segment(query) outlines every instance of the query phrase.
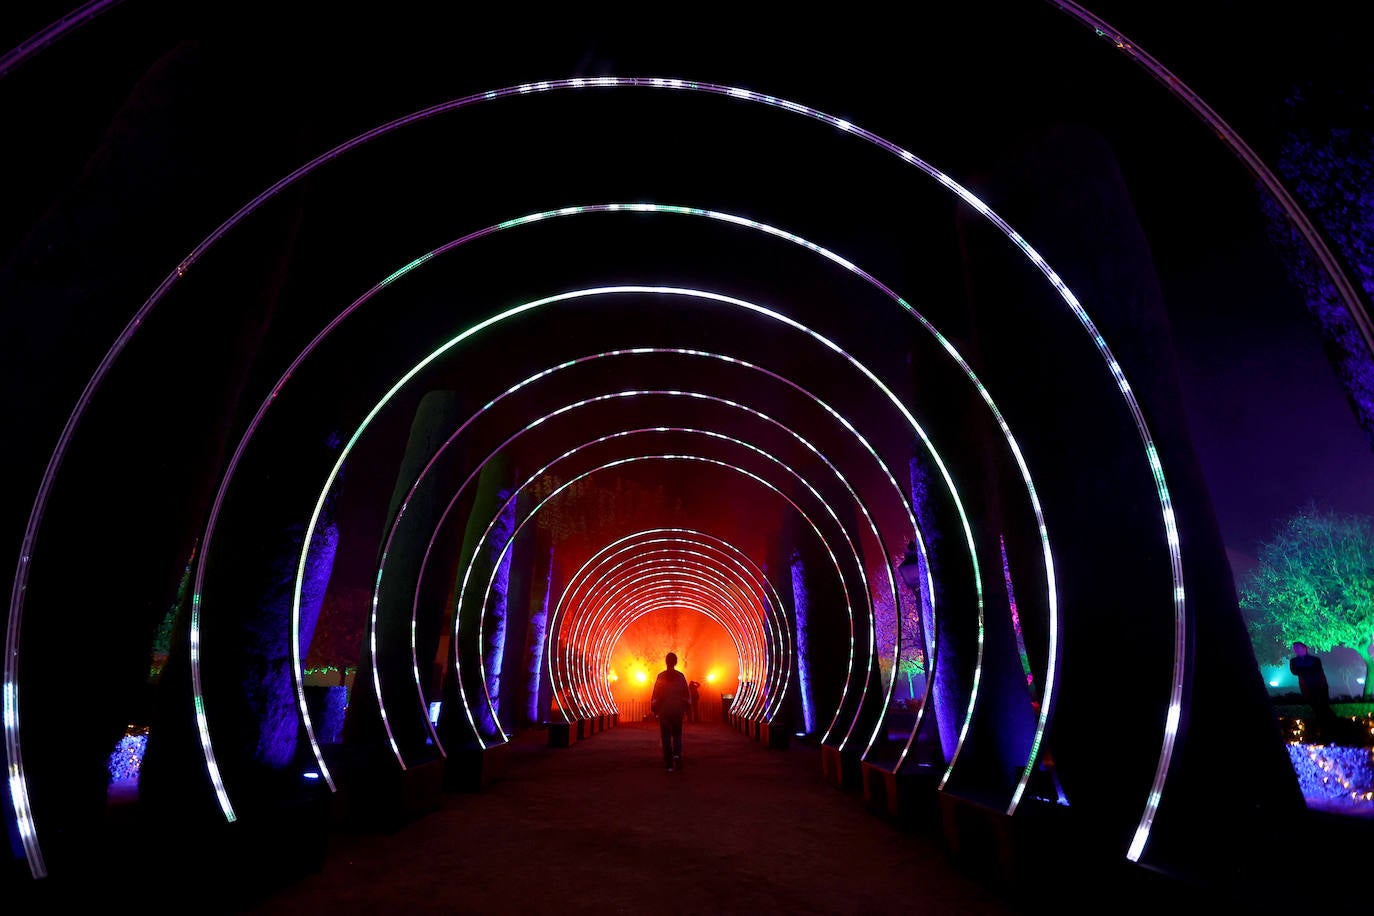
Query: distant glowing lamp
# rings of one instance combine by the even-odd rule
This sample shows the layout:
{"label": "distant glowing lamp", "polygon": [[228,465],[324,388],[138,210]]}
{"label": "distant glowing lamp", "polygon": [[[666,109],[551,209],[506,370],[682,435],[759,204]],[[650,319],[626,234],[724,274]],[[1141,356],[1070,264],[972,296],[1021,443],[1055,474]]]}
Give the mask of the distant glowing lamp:
{"label": "distant glowing lamp", "polygon": [[1278,679],[1274,679],[1269,682],[1269,686],[1274,687],[1278,687],[1280,683]]}
{"label": "distant glowing lamp", "polygon": [[641,683],[645,683],[647,680],[647,675],[645,671],[640,670],[635,673],[636,680]]}
{"label": "distant glowing lamp", "polygon": [[613,682],[618,681],[618,676],[614,670],[608,670],[607,675],[607,682]]}
{"label": "distant glowing lamp", "polygon": [[716,675],[714,671],[707,674],[706,678],[707,682],[714,682]]}

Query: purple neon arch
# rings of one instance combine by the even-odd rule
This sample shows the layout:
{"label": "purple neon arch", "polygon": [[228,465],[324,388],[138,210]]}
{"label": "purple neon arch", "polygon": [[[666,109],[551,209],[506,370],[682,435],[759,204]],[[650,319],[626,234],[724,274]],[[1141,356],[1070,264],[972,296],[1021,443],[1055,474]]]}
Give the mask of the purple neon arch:
{"label": "purple neon arch", "polygon": [[[540,418],[529,426],[541,424],[551,417],[585,405],[629,396],[652,395],[680,396],[702,398],[741,409],[769,422],[790,433],[828,466],[837,479],[849,491],[850,498],[862,514],[869,527],[869,532],[880,546],[883,542],[877,526],[867,505],[840,471],[813,446],[783,424],[766,415],[752,409],[728,400],[679,391],[630,391],[603,395],[581,401]],[[776,461],[772,456],[746,443],[741,442],[730,437],[699,430],[677,430],[697,433],[737,443],[769,460]],[[895,579],[888,564],[883,564],[883,569],[888,579],[888,589],[893,599],[894,607],[898,607],[900,598]],[[870,662],[874,659],[876,650],[872,623],[878,611],[870,597],[869,604],[870,611],[869,618],[870,622],[869,633],[870,640],[869,653]],[[862,708],[862,696],[859,707],[841,745],[850,738]],[[900,655],[900,633],[898,633],[898,644],[895,648],[894,659]],[[864,569],[864,579],[866,583],[870,581],[868,571]],[[839,523],[832,510],[828,510],[835,522]],[[871,748],[874,738],[870,738],[867,749]],[[891,688],[885,701],[890,702]],[[861,566],[855,553],[856,564]],[[809,484],[804,484],[810,489]]]}
{"label": "purple neon arch", "polygon": [[[866,503],[839,469],[811,443],[787,426],[759,411],[731,400],[689,391],[673,390],[632,390],[600,395],[582,400],[546,414],[533,421],[492,452],[498,452],[522,433],[545,423],[550,419],[581,407],[627,397],[652,396],[681,397],[707,401],[744,411],[784,431],[825,464],[849,493],[851,499],[863,515],[875,540],[881,545],[882,537]],[[411,497],[417,490],[428,472],[456,437],[456,433],[437,449],[410,487],[408,494],[400,503],[381,555],[372,607],[377,607],[389,547]],[[894,601],[894,607],[900,598],[889,564],[882,567],[888,578],[888,586]],[[894,659],[900,652],[900,633],[894,651]],[[910,510],[898,489],[898,496],[904,509]],[[478,413],[483,412],[495,405],[493,400]],[[871,748],[874,739],[870,737],[868,748]],[[414,670],[418,671],[418,660],[415,660]],[[375,626],[368,631],[375,634]],[[418,672],[416,685],[419,690]]]}
{"label": "purple neon arch", "polygon": [[[924,541],[905,493],[897,484],[886,464],[862,435],[832,408],[808,390],[769,370],[735,358],[716,354],[678,348],[636,348],[629,350],[614,350],[572,360],[539,372],[503,392],[462,423],[434,452],[411,485],[405,497],[400,501],[383,546],[375,586],[379,590],[391,543],[407,506],[424,479],[462,432],[481,414],[493,409],[506,397],[534,382],[547,378],[556,372],[597,359],[626,355],[667,354],[711,358],[761,372],[785,384],[806,396],[837,420],[875,461],[895,493],[923,556],[925,552]],[[775,420],[736,402],[687,391],[659,392],[716,401],[750,412],[776,424]],[[832,464],[809,443],[784,425],[786,431],[833,468]],[[418,670],[418,659],[412,658],[417,695],[423,706],[423,697]],[[378,600],[374,590],[373,605]]]}
{"label": "purple neon arch", "polygon": [[[705,352],[675,348],[635,348],[628,350],[608,351],[568,361],[535,374],[509,388],[461,423],[428,460],[399,504],[381,551],[381,559],[375,579],[373,601],[374,614],[369,623],[369,643],[375,653],[375,610],[390,546],[405,510],[421,483],[447,450],[479,415],[493,409],[505,398],[533,383],[550,377],[553,373],[599,359],[625,355],[669,354],[717,359],[765,374],[785,384],[809,398],[833,417],[854,437],[877,464],[890,484],[910,524],[916,543],[921,544],[921,554],[925,555],[924,541],[906,496],[879,455],[861,434],[832,408],[808,390],[769,370],[735,358]],[[418,701],[423,709],[424,697],[413,635],[419,600],[418,592],[412,601],[412,671]],[[709,398],[755,413],[752,408],[723,399]],[[442,751],[442,743],[429,722],[431,738]],[[815,448],[791,430],[783,427],[814,453]],[[674,392],[688,397],[709,397],[691,392]],[[374,689],[380,698],[380,682],[374,676]],[[503,446],[514,440],[512,435]]]}
{"label": "purple neon arch", "polygon": [[[573,577],[559,602],[560,607],[568,603],[567,594],[578,594],[573,606],[597,605],[584,626],[588,633],[604,632],[602,617],[607,616],[611,607],[600,594],[628,576],[635,575],[647,564],[665,557],[685,558],[678,561],[696,569],[711,568],[728,581],[741,604],[759,612],[750,619],[762,621],[765,646],[777,646],[772,652],[790,659],[792,650],[785,621],[775,630],[778,609],[770,604],[764,582],[750,575],[747,567],[728,555],[714,557],[702,552],[706,547],[699,541],[688,542],[678,538],[657,537],[626,544],[610,552],[599,551],[594,559],[601,558],[594,564],[584,564]],[[785,674],[776,690],[784,692],[789,679]],[[583,597],[582,582],[596,576]],[[574,626],[573,640],[577,638],[579,620]],[[596,572],[613,561],[611,570]],[[621,554],[632,554],[629,559],[617,560]]]}
{"label": "purple neon arch", "polygon": [[[489,326],[535,308],[592,295],[623,293],[680,295],[733,305],[773,319],[800,331],[842,357],[883,393],[921,439],[938,467],[961,520],[977,593],[979,631],[978,658],[969,704],[957,746],[946,773],[946,780],[957,761],[978,695],[978,683],[981,675],[983,598],[979,566],[970,528],[955,486],[938,451],[907,408],[884,383],[865,366],[832,341],[781,313],[757,304],[711,292],[667,287],[619,286],[569,291],[513,307],[473,325],[440,347],[405,373],[372,410],[342,449],[314,511],[308,530],[313,531],[323,501],[353,446],[384,405],[419,372],[445,352]],[[319,767],[332,789],[332,777],[314,735],[297,663],[292,666],[297,685],[298,707]],[[228,805],[228,798],[214,764],[202,706],[199,720],[207,765],[211,769],[222,805]],[[296,581],[292,618],[292,651],[297,653],[300,590],[306,555],[302,554]],[[196,625],[199,589],[193,595],[192,625]],[[198,656],[192,651],[193,680],[196,684]]]}
{"label": "purple neon arch", "polygon": [[[574,693],[587,697],[594,712],[611,712],[614,702],[605,691],[604,679],[596,676],[597,670],[604,671],[609,653],[627,625],[642,615],[644,607],[664,601],[694,604],[700,611],[718,622],[730,633],[740,632],[748,646],[748,652],[739,652],[741,662],[769,670],[770,686],[779,666],[772,661],[775,656],[757,630],[747,625],[762,618],[762,608],[743,600],[736,583],[711,566],[698,563],[647,569],[645,562],[637,562],[634,569],[619,571],[619,577],[607,584],[595,607],[596,617],[588,619],[586,614],[573,618],[574,632],[569,639],[588,647],[571,673]],[[585,621],[587,632],[579,636],[576,631]],[[759,610],[758,618],[745,613],[750,610]]]}
{"label": "purple neon arch", "polygon": [[[834,564],[841,587],[845,595],[845,602],[852,621],[853,610],[839,561],[830,550],[828,543],[813,520],[794,502],[770,483],[750,472],[727,463],[694,455],[661,454],[640,456],[612,461],[578,475],[566,482],[549,494],[536,506],[532,509],[521,526],[536,515],[542,507],[569,487],[596,472],[638,461],[659,459],[698,461],[734,470],[771,490],[790,503],[803,519],[815,532]],[[552,618],[549,622],[550,631],[557,632],[557,623]],[[572,450],[573,452],[597,444],[601,439]],[[606,439],[621,437],[632,433],[621,433]],[[640,432],[655,432],[658,430],[645,430]]]}
{"label": "purple neon arch", "polygon": [[[573,604],[565,625],[571,624],[570,642],[593,645],[592,657],[603,658],[607,627],[615,627],[614,618],[631,602],[626,590],[646,582],[656,589],[660,582],[677,581],[678,577],[699,587],[704,584],[722,597],[717,607],[731,617],[735,626],[751,637],[751,655],[765,663],[778,652],[764,595],[746,588],[738,571],[715,563],[705,554],[678,547],[659,547],[645,549],[601,572],[583,596]],[[584,658],[577,675],[584,684],[591,679],[594,669]],[[611,700],[602,690],[598,695],[603,703]],[[636,594],[646,596],[652,592],[646,589]],[[763,626],[755,628],[748,625],[762,622]],[[604,686],[593,681],[593,687]]]}
{"label": "purple neon arch", "polygon": [[[769,421],[784,429],[824,461],[849,492],[863,513],[869,524],[871,533],[878,543],[882,544],[882,538],[878,533],[876,524],[863,501],[836,467],[807,441],[775,420],[751,408],[726,399],[689,392],[673,390],[674,391],[632,391],[596,396],[556,410],[537,419],[514,433],[498,446],[481,462],[472,470],[460,486],[435,527],[421,565],[421,571],[417,583],[423,578],[424,570],[427,566],[429,554],[433,547],[438,530],[444,523],[459,495],[492,458],[517,438],[529,430],[542,425],[551,418],[565,413],[573,409],[616,398],[658,394],[671,396],[694,397],[716,402],[748,412],[759,418]],[[494,406],[500,400],[499,396],[467,420],[436,450],[411,486],[406,496],[399,505],[384,546],[375,581],[375,588],[372,602],[373,614],[370,619],[368,645],[374,656],[376,652],[376,609],[379,604],[379,596],[384,574],[385,565],[391,541],[402,517],[406,506],[424,477],[439,459],[443,452],[455,441],[458,436],[478,415]],[[401,766],[405,768],[404,757],[394,739],[385,710],[385,705],[380,682],[380,674],[374,662],[371,666],[373,673],[373,684],[382,714],[381,718],[394,754]],[[415,655],[416,648],[414,642],[414,624],[417,612],[419,590],[418,585],[412,601],[412,636],[411,647],[414,682],[421,709],[424,708],[424,698],[418,672],[418,659]],[[740,444],[767,459],[776,462],[775,458],[746,443],[742,443],[729,437],[721,436],[718,437]],[[544,378],[550,372],[556,370],[546,370],[509,389],[506,394],[517,390],[533,379]],[[425,720],[429,725],[432,739],[442,751],[442,744],[429,719],[425,716]],[[895,581],[891,579],[890,570],[885,566],[889,576],[889,584],[896,600],[897,591]],[[910,512],[903,495],[898,489],[898,496],[903,508]],[[862,574],[866,583],[869,579],[865,569]],[[642,351],[636,350],[635,355],[642,355]],[[713,432],[705,435],[717,436]],[[833,518],[833,510],[828,510]],[[862,567],[856,560],[856,566]],[[491,587],[488,583],[488,593]],[[838,525],[838,519],[834,519]]]}
{"label": "purple neon arch", "polygon": [[[656,544],[687,545],[719,553],[752,581],[755,590],[765,595],[764,604],[771,611],[768,620],[777,626],[781,642],[785,645],[784,654],[790,656],[793,650],[787,621],[782,617],[783,604],[771,583],[751,558],[736,546],[724,540],[696,529],[668,528],[652,528],[627,535],[603,547],[585,561],[570,579],[559,599],[555,612],[569,600],[568,596],[581,589],[581,583],[590,577],[592,571],[602,564],[611,561],[620,554]],[[546,655],[546,667],[553,661]],[[771,602],[767,602],[767,595],[771,595]]]}
{"label": "purple neon arch", "polygon": [[[760,449],[731,437],[709,431],[683,428],[647,428],[620,432],[597,438],[567,451],[530,475],[524,483],[516,487],[505,503],[510,504],[533,481],[545,473],[556,464],[585,449],[629,436],[645,433],[687,433],[732,442],[745,448],[785,469],[806,489],[811,493],[830,515],[850,549],[858,575],[867,583],[867,573],[863,566],[860,556],[847,531],[827,502],[804,478],[787,465]],[[835,565],[845,597],[845,601],[851,623],[850,671],[853,671],[854,649],[854,609],[839,561],[829,547],[828,543],[812,519],[797,503],[766,480],[740,467],[723,462],[697,456],[673,455],[669,456],[647,456],[702,461],[719,466],[730,468],[760,483],[784,498],[817,533]],[[561,485],[541,501],[517,526],[516,532],[551,499],[577,481],[593,473],[589,471]],[[460,608],[467,590],[470,565],[458,590],[458,596],[455,606]],[[461,660],[458,651],[457,625],[455,619],[454,654],[455,671],[461,668]],[[489,524],[477,542],[480,546],[487,538],[493,525]],[[600,470],[626,463],[624,461],[612,461],[594,470]],[[843,708],[849,685],[846,680],[845,693],[842,697],[839,709]],[[865,591],[865,597],[870,599],[869,615],[873,613],[871,598]],[[507,542],[501,553],[509,549],[511,542]],[[552,629],[555,623],[551,620],[548,625]],[[458,682],[461,690],[461,678],[455,678]],[[867,677],[863,690],[867,691]],[[832,731],[836,723],[832,721]]]}
{"label": "purple neon arch", "polygon": [[[704,560],[690,561],[678,559],[677,565],[651,569],[647,578],[655,589],[681,591],[683,595],[693,595],[703,581],[720,599],[713,605],[722,616],[729,616],[733,625],[726,630],[738,628],[749,638],[749,659],[739,652],[739,662],[760,665],[769,671],[769,689],[774,690],[776,681],[784,680],[778,674],[785,667],[772,659],[785,658],[762,631],[743,629],[747,623],[756,623],[767,618],[759,596],[742,593],[740,583]],[[590,613],[581,610],[573,620],[587,631],[582,640],[591,646],[590,655],[598,660],[597,668],[605,668],[621,631],[616,618],[622,617],[641,600],[647,600],[653,592],[646,589],[632,600],[622,592],[633,583],[645,578],[646,563],[652,558],[661,564],[674,554],[658,551],[645,555],[622,570],[615,570],[616,579],[605,587],[606,594]],[[606,689],[599,680],[591,680],[590,684],[606,703]],[[590,682],[585,664],[580,676],[584,684]],[[689,587],[678,588],[679,577],[689,583]]]}
{"label": "purple neon arch", "polygon": [[[620,617],[614,624],[610,624],[600,638],[599,645],[593,648],[604,665],[626,630],[634,621],[652,612],[666,608],[688,605],[694,610],[716,619],[730,632],[731,628],[717,616],[722,606],[717,599],[716,593],[701,585],[682,580],[666,580],[655,586],[647,587],[642,594],[630,597],[619,603],[612,610]],[[765,671],[770,684],[776,680],[778,672],[783,666],[773,662],[774,657],[759,640],[757,631],[743,630],[750,643],[748,652],[740,651],[738,661],[741,671]],[[750,717],[763,717],[763,691],[750,690],[748,700]]]}
{"label": "purple neon arch", "polygon": [[[887,150],[939,181],[971,205],[1021,248],[1052,284],[1090,334],[1117,379],[1142,436],[1160,497],[1174,562],[1176,652],[1171,706],[1156,779],[1128,857],[1135,861],[1142,852],[1172,757],[1179,707],[1184,660],[1181,644],[1185,636],[1185,607],[1176,532],[1163,473],[1142,416],[1113,357],[1075,297],[1035,251],[1008,224],[954,180],[898,146],[847,121],[791,101],[728,86],[676,79],[605,77],[538,82],[489,91],[434,106],[394,120],[356,136],[299,167],[246,204],[208,236],[158,286],[109,349],[82,392],[63,429],[40,482],[21,547],[10,603],[5,664],[5,739],[17,825],[26,858],[35,877],[46,875],[29,801],[18,731],[18,700],[17,655],[25,590],[39,528],[57,471],[93,395],[148,314],[169,290],[215,243],[260,206],[319,167],[376,138],[420,121],[481,102],[538,92],[581,88],[640,87],[701,92],[759,103],[818,120]],[[1339,289],[1349,292],[1352,315],[1363,316],[1363,308],[1333,260],[1320,260]],[[235,818],[219,783],[215,789],[227,819]],[[1271,179],[1273,174],[1256,159],[1255,164]],[[207,764],[217,773],[211,756]]]}

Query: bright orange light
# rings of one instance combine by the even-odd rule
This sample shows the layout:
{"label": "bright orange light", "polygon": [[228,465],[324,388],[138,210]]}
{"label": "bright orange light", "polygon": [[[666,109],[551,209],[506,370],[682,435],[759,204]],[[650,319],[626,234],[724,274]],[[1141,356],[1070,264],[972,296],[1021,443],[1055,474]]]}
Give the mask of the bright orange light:
{"label": "bright orange light", "polygon": [[714,671],[708,673],[706,677],[707,682],[714,682],[716,675]]}
{"label": "bright orange light", "polygon": [[641,683],[647,682],[647,674],[642,670],[635,672],[636,679]]}
{"label": "bright orange light", "polygon": [[614,682],[618,680],[618,676],[614,670],[608,670],[607,675],[607,682]]}

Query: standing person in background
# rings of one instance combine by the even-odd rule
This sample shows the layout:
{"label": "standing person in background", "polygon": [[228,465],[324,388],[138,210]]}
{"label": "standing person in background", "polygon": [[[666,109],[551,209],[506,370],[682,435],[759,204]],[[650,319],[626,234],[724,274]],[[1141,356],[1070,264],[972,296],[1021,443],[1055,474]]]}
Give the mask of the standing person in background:
{"label": "standing person in background", "polygon": [[1301,642],[1294,642],[1292,646],[1294,655],[1289,664],[1290,672],[1297,677],[1301,694],[1304,700],[1313,710],[1315,723],[1319,728],[1318,736],[1328,735],[1334,724],[1336,717],[1329,700],[1329,688],[1321,659],[1310,652],[1308,646]]}
{"label": "standing person in background", "polygon": [[690,709],[690,721],[695,722],[699,722],[699,695],[700,683],[692,679],[689,683]]}
{"label": "standing person in background", "polygon": [[667,770],[682,769],[682,726],[684,714],[688,712],[692,705],[689,685],[684,675],[676,669],[678,659],[675,653],[669,652],[665,657],[666,669],[657,676],[651,697],[651,710],[659,719],[663,756]]}

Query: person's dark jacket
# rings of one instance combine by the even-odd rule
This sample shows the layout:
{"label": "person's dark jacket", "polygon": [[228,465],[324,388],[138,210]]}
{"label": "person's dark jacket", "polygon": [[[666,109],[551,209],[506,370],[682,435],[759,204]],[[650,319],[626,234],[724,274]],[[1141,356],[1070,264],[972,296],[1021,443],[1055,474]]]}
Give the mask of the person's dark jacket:
{"label": "person's dark jacket", "polygon": [[1301,694],[1310,702],[1327,702],[1329,698],[1329,688],[1321,659],[1314,655],[1309,654],[1290,658],[1290,672],[1298,678]]}
{"label": "person's dark jacket", "polygon": [[682,716],[690,709],[690,696],[688,682],[682,673],[674,669],[668,669],[661,672],[656,679],[651,699],[651,708],[654,714],[660,716]]}

